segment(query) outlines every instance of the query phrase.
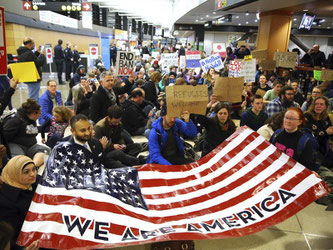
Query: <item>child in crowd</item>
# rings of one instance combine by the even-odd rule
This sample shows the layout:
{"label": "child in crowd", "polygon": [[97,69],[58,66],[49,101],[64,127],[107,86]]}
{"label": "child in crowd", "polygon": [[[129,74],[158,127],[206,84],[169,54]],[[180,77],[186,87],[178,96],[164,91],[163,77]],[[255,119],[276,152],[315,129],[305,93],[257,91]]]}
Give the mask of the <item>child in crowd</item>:
{"label": "child in crowd", "polygon": [[[64,136],[65,131],[69,124],[69,122],[73,115],[73,113],[71,110],[64,106],[58,106],[53,109],[53,114],[54,118],[49,120],[50,121],[45,122],[41,128],[42,142],[51,148],[55,146],[58,141],[62,141]],[[45,130],[49,125],[50,127],[50,131],[48,135],[47,141],[45,143]]]}

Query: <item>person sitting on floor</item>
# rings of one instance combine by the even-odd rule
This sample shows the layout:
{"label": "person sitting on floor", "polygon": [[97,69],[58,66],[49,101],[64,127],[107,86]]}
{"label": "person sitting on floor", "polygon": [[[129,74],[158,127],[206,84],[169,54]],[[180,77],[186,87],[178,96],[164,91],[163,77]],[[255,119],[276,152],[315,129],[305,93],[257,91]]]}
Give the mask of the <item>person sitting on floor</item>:
{"label": "person sitting on floor", "polygon": [[140,144],[134,143],[130,144],[126,144],[123,134],[123,129],[121,121],[122,117],[122,108],[116,105],[115,105],[108,108],[108,115],[97,123],[94,127],[95,134],[95,138],[100,139],[106,137],[109,142],[105,150],[105,155],[109,162],[105,167],[112,168],[116,168],[128,166],[132,166],[142,164],[145,162],[144,158],[137,158],[137,156],[140,152],[141,148]]}
{"label": "person sitting on floor", "polygon": [[166,103],[164,103],[161,112],[161,117],[153,122],[151,130],[149,136],[149,155],[146,163],[155,163],[165,165],[173,165],[186,164],[192,162],[184,157],[184,146],[183,141],[181,138],[181,134],[194,138],[197,134],[197,129],[194,123],[190,119],[190,115],[188,111],[183,112],[183,117],[184,121],[177,118],[168,116],[167,113]]}
{"label": "person sitting on floor", "polygon": [[268,117],[267,113],[263,111],[263,97],[260,95],[255,94],[257,95],[252,96],[251,99],[251,107],[246,110],[243,114],[242,112],[240,125],[242,126],[246,125],[250,127],[252,129],[256,131],[262,126],[263,126]]}

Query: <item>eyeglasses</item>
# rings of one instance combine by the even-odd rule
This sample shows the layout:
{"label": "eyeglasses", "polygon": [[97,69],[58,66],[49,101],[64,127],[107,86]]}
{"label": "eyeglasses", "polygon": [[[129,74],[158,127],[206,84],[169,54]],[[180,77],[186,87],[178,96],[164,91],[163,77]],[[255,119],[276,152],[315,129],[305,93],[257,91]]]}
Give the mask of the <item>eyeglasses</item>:
{"label": "eyeglasses", "polygon": [[317,94],[321,94],[321,92],[317,91],[312,91],[312,93]]}
{"label": "eyeglasses", "polygon": [[296,121],[301,119],[299,119],[291,117],[284,117],[285,120]]}

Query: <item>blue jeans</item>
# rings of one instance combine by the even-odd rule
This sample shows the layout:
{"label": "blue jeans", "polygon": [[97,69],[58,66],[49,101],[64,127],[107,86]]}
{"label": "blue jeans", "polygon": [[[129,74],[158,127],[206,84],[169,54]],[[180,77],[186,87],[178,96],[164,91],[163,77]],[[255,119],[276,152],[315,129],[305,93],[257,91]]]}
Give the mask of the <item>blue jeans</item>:
{"label": "blue jeans", "polygon": [[35,82],[27,83],[28,89],[28,98],[32,98],[36,100],[38,103],[39,99],[39,95],[40,85],[41,85],[40,80],[39,82]]}

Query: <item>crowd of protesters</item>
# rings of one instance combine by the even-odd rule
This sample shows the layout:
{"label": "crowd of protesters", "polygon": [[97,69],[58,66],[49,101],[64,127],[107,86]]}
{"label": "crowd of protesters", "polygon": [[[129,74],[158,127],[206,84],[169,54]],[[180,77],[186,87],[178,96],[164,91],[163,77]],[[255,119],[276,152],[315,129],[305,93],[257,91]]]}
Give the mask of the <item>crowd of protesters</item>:
{"label": "crowd of protesters", "polygon": [[[115,71],[116,53],[118,49],[113,43],[111,47],[111,69],[106,69],[103,65],[101,57],[89,73],[80,63],[80,57],[75,46],[71,52],[71,43],[66,43],[66,49],[62,48],[62,39],[54,49],[56,66],[58,71],[58,80],[48,80],[46,92],[38,99],[28,98],[16,112],[4,118],[0,127],[1,142],[0,149],[1,164],[0,168],[2,187],[0,194],[0,221],[6,221],[15,229],[12,238],[12,250],[16,247],[15,242],[26,214],[36,186],[37,170],[44,162],[45,156],[61,142],[68,141],[73,145],[85,148],[108,168],[118,168],[149,163],[168,165],[186,164],[196,160],[187,155],[184,138],[195,141],[195,148],[202,152],[201,158],[208,154],[235,131],[239,120],[241,126],[245,125],[262,135],[279,149],[311,170],[318,172],[321,166],[329,169],[333,169],[333,154],[331,142],[333,131],[333,89],[332,82],[317,82],[311,73],[307,73],[306,78],[300,78],[301,72],[297,69],[279,69],[269,72],[258,67],[256,81],[244,83],[244,89],[239,95],[243,101],[238,105],[227,100],[220,100],[214,93],[214,85],[217,78],[228,76],[228,63],[237,58],[243,58],[252,52],[244,45],[234,50],[228,46],[226,57],[222,59],[226,66],[218,72],[212,68],[206,74],[201,70],[182,68],[172,64],[167,71],[162,71],[160,56],[154,58],[150,55],[146,61],[140,56],[136,57],[135,72],[125,77],[119,77]],[[179,118],[168,115],[165,91],[168,85],[207,85],[209,96],[206,115],[189,114],[186,110]],[[300,60],[310,66],[331,67],[317,44]],[[18,51],[21,58],[30,56],[29,60],[34,61],[39,71],[43,59],[38,54],[30,54],[34,46],[33,38],[25,38],[23,46]],[[0,97],[0,114],[4,111],[16,89],[17,81],[13,79],[7,79],[11,86]],[[63,84],[62,74],[64,61],[66,80],[69,84],[70,91],[67,100],[63,100],[56,84]],[[143,135],[147,137],[149,143],[134,143],[133,136]],[[192,50],[192,46],[180,47],[179,55],[184,55],[185,49]],[[153,47],[142,47],[144,54],[151,53]],[[71,136],[65,136],[67,126],[71,126]],[[42,144],[37,143],[38,132],[42,134]],[[149,157],[138,156],[149,149]],[[176,49],[164,47],[161,51],[168,52]],[[40,87],[38,82],[34,88]],[[304,86],[309,83],[308,89]]]}

